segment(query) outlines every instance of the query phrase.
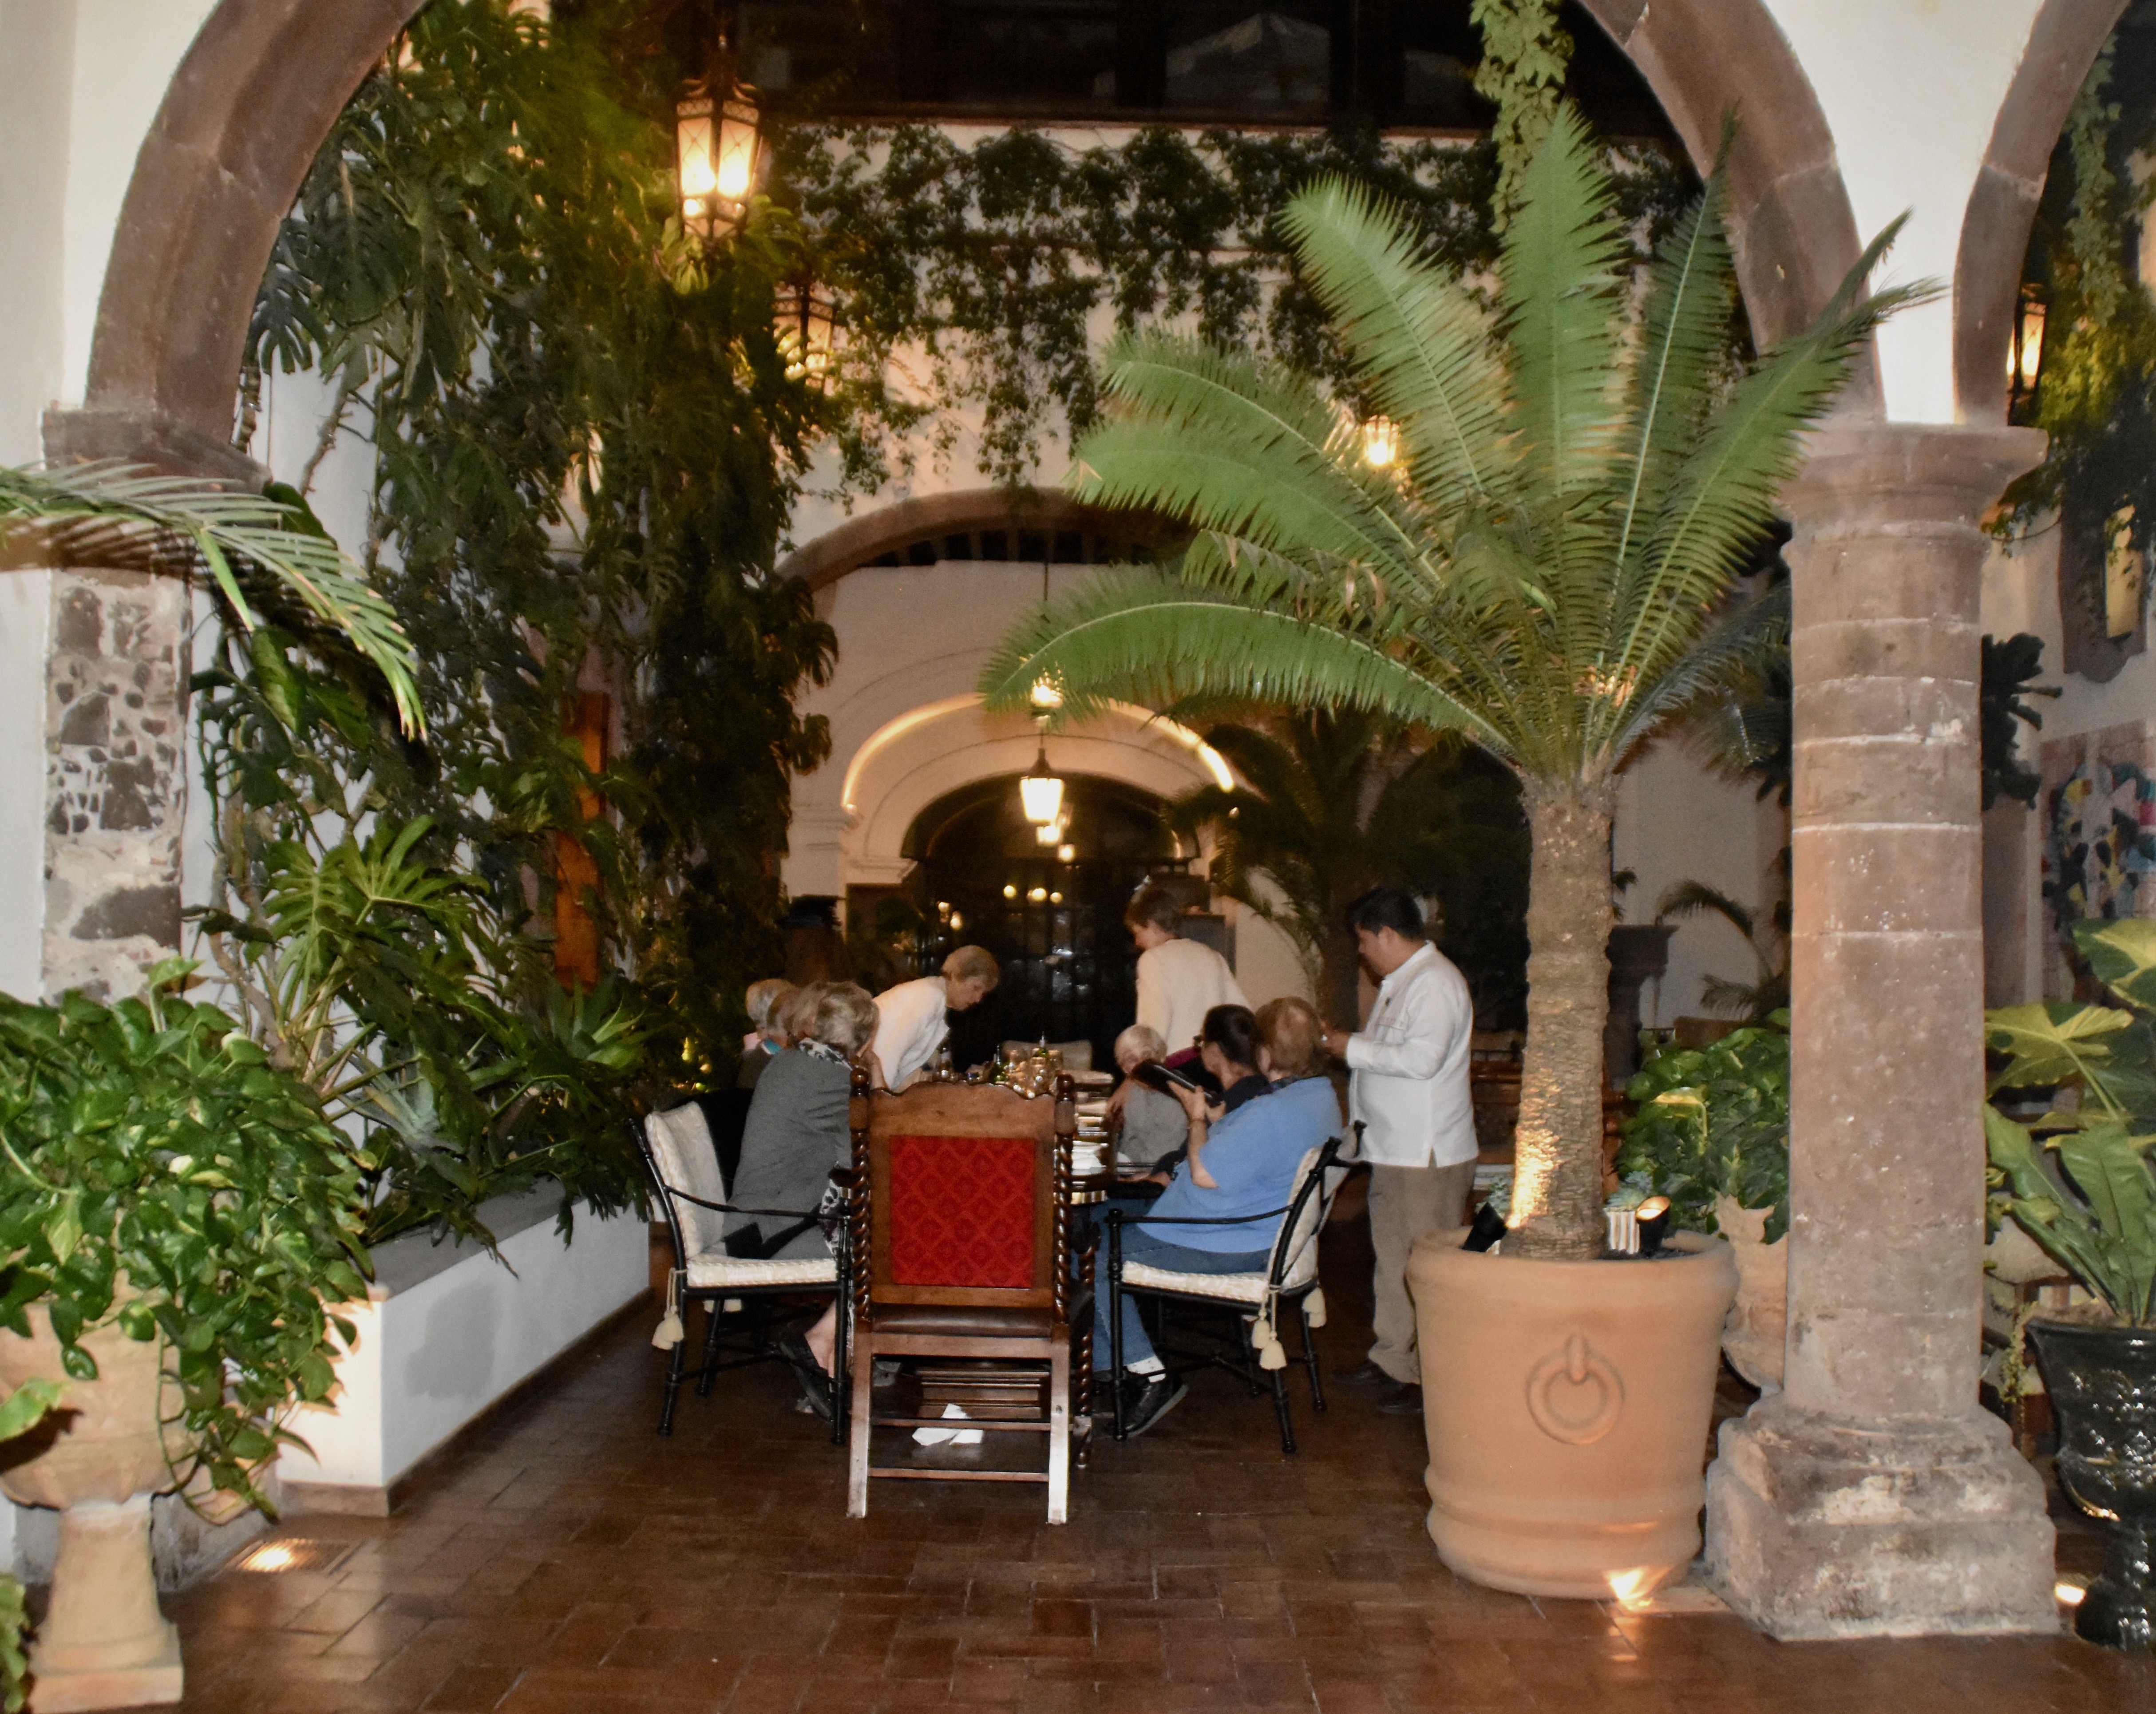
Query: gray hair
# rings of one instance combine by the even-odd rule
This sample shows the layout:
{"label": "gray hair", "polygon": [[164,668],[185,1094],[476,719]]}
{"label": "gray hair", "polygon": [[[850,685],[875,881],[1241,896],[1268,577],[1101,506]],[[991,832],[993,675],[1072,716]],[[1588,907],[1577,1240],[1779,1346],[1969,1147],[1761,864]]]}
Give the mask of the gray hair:
{"label": "gray hair", "polygon": [[985,993],[999,985],[1000,970],[997,959],[988,950],[977,945],[967,945],[957,948],[944,961],[942,971],[947,980],[978,982]]}
{"label": "gray hair", "polygon": [[845,982],[819,982],[800,990],[788,1014],[787,1027],[794,1035],[822,1042],[851,1057],[874,1039],[879,1016],[872,997],[859,985]]}
{"label": "gray hair", "polygon": [[1149,1025],[1134,1024],[1120,1033],[1113,1044],[1113,1059],[1120,1068],[1127,1053],[1138,1063],[1163,1061],[1167,1054],[1167,1044],[1161,1034]]}
{"label": "gray hair", "polygon": [[782,978],[769,978],[755,983],[747,989],[744,1003],[752,1027],[760,1032],[768,1033],[785,1027],[781,1021],[784,1010],[798,991],[793,984]]}

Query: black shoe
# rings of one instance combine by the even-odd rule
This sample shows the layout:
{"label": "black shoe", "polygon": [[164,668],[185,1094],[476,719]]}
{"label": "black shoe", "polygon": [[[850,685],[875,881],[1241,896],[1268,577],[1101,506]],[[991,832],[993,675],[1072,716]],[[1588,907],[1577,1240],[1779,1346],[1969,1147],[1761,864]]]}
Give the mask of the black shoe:
{"label": "black shoe", "polygon": [[1165,1373],[1158,1376],[1132,1378],[1142,1383],[1134,1401],[1127,1406],[1125,1414],[1125,1438],[1135,1438],[1146,1433],[1187,1395],[1187,1385]]}
{"label": "black shoe", "polygon": [[1380,1414],[1401,1416],[1419,1414],[1423,1409],[1422,1392],[1419,1386],[1413,1383],[1394,1383],[1378,1398],[1376,1408]]}
{"label": "black shoe", "polygon": [[803,1334],[798,1331],[789,1330],[778,1335],[773,1342],[773,1349],[797,1372],[805,1384],[815,1379],[829,1380],[828,1373],[819,1362]]}
{"label": "black shoe", "polygon": [[1373,1361],[1367,1359],[1354,1368],[1335,1372],[1334,1379],[1345,1384],[1358,1386],[1398,1385],[1389,1375]]}

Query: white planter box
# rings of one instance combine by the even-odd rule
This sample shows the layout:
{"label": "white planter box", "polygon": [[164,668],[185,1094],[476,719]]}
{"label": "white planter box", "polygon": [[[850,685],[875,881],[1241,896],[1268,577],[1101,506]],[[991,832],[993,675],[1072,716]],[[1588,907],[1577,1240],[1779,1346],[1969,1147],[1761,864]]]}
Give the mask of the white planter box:
{"label": "white planter box", "polygon": [[542,1190],[485,1203],[480,1219],[497,1236],[501,1260],[475,1244],[434,1244],[424,1234],[394,1239],[374,1251],[376,1277],[367,1301],[345,1308],[359,1337],[337,1363],[338,1387],[329,1404],[301,1408],[289,1425],[311,1445],[312,1455],[289,1449],[280,1458],[280,1474],[290,1509],[387,1514],[396,1483],[494,1403],[649,1287],[648,1225],[633,1214],[603,1221],[579,1208],[571,1243],[565,1246],[553,1227],[559,1192]]}

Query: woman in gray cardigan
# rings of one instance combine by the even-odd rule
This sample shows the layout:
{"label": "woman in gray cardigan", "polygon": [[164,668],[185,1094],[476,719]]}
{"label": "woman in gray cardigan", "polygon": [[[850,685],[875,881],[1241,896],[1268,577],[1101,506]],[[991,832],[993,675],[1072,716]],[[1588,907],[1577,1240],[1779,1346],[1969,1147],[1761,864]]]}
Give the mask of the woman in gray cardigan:
{"label": "woman in gray cardigan", "polygon": [[[871,996],[852,983],[816,983],[799,992],[786,1019],[794,1044],[771,1060],[757,1080],[730,1198],[736,1208],[795,1211],[760,1215],[727,1215],[724,1241],[730,1255],[759,1259],[816,1259],[831,1253],[814,1215],[836,1167],[850,1162],[849,1102],[854,1060],[873,1041],[878,1015]],[[836,1302],[804,1335],[788,1332],[778,1344],[800,1373],[809,1408],[829,1416],[829,1378],[835,1352]]]}

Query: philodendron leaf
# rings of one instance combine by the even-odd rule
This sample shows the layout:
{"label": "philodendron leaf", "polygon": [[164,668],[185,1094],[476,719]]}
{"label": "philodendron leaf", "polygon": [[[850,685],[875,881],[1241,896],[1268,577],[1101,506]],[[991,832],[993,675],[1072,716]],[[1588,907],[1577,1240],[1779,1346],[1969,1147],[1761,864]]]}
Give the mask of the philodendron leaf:
{"label": "philodendron leaf", "polygon": [[34,1378],[26,1381],[0,1404],[0,1442],[9,1440],[28,1431],[58,1404],[64,1388],[59,1383]]}
{"label": "philodendron leaf", "polygon": [[2136,1322],[2146,1321],[2156,1280],[2156,1183],[2144,1151],[2149,1140],[2130,1137],[2121,1125],[2105,1122],[2061,1136],[2054,1142],[2061,1162],[2085,1197],[2102,1235],[2102,1245],[2124,1289],[2113,1298],[2114,1306]]}
{"label": "philodendron leaf", "polygon": [[2102,1039],[2126,1029],[2133,1022],[2131,1014],[2113,1008],[2063,1003],[1998,1008],[1986,1014],[1987,1046],[2010,1056],[2010,1064],[1992,1080],[1993,1090],[2051,1085],[2083,1076],[2109,1057],[2110,1047]]}
{"label": "philodendron leaf", "polygon": [[2075,925],[2073,932],[2077,944],[2097,978],[2129,1003],[2145,1010],[2156,1011],[2156,920],[2133,918],[2104,921],[2083,921]]}

